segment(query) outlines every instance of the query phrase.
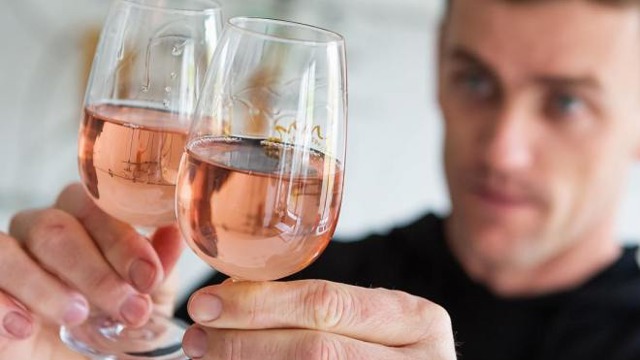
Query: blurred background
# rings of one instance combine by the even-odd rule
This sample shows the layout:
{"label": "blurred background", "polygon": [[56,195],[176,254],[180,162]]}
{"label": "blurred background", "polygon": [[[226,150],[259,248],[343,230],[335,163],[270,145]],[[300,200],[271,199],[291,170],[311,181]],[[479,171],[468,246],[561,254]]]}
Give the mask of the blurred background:
{"label": "blurred background", "polygon": [[[293,20],[328,28],[344,35],[347,45],[349,88],[349,127],[345,195],[337,236],[347,241],[372,232],[383,232],[391,227],[411,220],[428,210],[443,213],[449,208],[441,164],[442,125],[435,97],[435,72],[434,51],[441,6],[441,0],[219,0],[226,17],[238,15],[262,16]],[[78,180],[76,157],[76,138],[85,83],[98,35],[110,0],[0,0],[0,33],[4,34],[0,54],[0,231],[6,231],[11,214],[23,208],[48,206],[65,184]],[[640,239],[640,170],[635,169],[620,216],[619,233],[621,241]],[[185,279],[181,293],[187,294],[194,282],[205,274],[209,268],[187,250],[179,263]]]}

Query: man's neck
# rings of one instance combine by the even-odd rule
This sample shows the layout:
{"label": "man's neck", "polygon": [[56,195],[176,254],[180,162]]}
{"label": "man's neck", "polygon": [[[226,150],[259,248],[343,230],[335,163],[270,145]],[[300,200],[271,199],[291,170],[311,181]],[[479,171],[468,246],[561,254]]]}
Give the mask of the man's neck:
{"label": "man's neck", "polygon": [[507,297],[525,297],[541,295],[573,289],[588,280],[618,259],[621,253],[621,248],[614,238],[611,225],[601,227],[576,241],[568,248],[533,266],[521,266],[497,265],[468,250],[471,248],[462,242],[456,240],[455,232],[452,228],[452,223],[449,218],[446,223],[447,242],[452,252],[468,275],[474,280],[485,285],[498,296]]}

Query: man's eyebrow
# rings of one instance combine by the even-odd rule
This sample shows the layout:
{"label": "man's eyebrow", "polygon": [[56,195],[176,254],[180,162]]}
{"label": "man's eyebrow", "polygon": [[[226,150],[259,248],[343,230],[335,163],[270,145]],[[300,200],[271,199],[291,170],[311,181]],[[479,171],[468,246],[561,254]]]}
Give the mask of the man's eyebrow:
{"label": "man's eyebrow", "polygon": [[467,63],[489,70],[492,68],[486,64],[481,58],[481,57],[469,50],[459,46],[457,46],[448,51],[446,54],[448,57],[454,60]]}
{"label": "man's eyebrow", "polygon": [[545,75],[543,76],[539,76],[534,79],[535,82],[548,87],[557,88],[584,88],[593,91],[601,91],[601,84],[598,80],[591,76],[586,75],[584,76],[576,76],[554,75]]}

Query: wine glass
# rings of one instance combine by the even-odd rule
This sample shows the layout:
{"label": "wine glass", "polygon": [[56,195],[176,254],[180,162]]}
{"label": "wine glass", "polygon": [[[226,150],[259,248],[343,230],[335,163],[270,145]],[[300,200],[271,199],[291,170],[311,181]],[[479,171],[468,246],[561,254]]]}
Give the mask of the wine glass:
{"label": "wine glass", "polygon": [[196,254],[214,268],[236,280],[262,281],[279,279],[303,269],[318,257],[328,243],[336,227],[342,196],[345,152],[347,95],[344,39],[336,33],[302,24],[270,19],[238,17],[230,19],[224,30],[214,56],[196,111],[180,166],[176,194],[178,222],[185,238]]}
{"label": "wine glass", "polygon": [[[99,207],[111,216],[135,226],[143,232],[175,222],[175,189],[178,167],[187,137],[187,133],[205,73],[217,43],[222,24],[220,6],[213,0],[117,0],[112,6],[101,34],[85,96],[84,115],[79,132],[79,169],[82,182],[89,195]],[[129,328],[93,308],[89,320],[77,327],[61,329],[61,339],[73,349],[101,359],[184,359],[180,346],[184,325],[155,313],[145,326]]]}

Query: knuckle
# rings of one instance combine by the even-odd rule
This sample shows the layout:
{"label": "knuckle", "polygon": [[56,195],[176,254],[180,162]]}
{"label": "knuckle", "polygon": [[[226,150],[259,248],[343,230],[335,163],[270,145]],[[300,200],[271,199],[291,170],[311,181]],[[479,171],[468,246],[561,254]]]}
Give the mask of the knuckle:
{"label": "knuckle", "polygon": [[83,292],[90,302],[105,311],[117,317],[122,316],[121,312],[123,307],[128,299],[135,294],[135,290],[121,279],[114,271],[96,270],[84,278],[76,281],[78,289]]}
{"label": "knuckle", "polygon": [[326,281],[319,281],[313,285],[303,301],[304,306],[309,313],[307,318],[311,319],[314,328],[332,330],[350,319],[355,308],[355,300],[348,292],[343,290],[338,284]]}
{"label": "knuckle", "polygon": [[424,338],[438,338],[447,337],[452,333],[451,319],[448,312],[441,306],[437,304],[424,299],[417,298],[413,301],[417,302],[415,306],[418,317],[423,324],[429,324],[424,326],[425,332],[423,335]]}
{"label": "knuckle", "polygon": [[[139,233],[132,227],[128,227],[121,230],[115,227],[111,230],[116,234],[117,232],[117,239],[112,242],[111,246],[122,248],[129,253],[136,256],[141,255],[141,253],[148,249],[151,249],[152,247],[150,240]],[[111,249],[112,251],[115,249]]]}
{"label": "knuckle", "polygon": [[24,239],[27,246],[32,252],[40,253],[49,253],[50,250],[56,249],[61,245],[63,245],[70,229],[70,216],[61,210],[53,209],[48,209],[38,213],[34,218],[32,224],[28,230],[26,239]]}
{"label": "knuckle", "polygon": [[38,210],[23,210],[13,215],[9,222],[9,234],[18,237],[21,233],[24,237],[24,233],[23,229],[31,227],[29,225],[32,221],[33,216]]}
{"label": "knuckle", "polygon": [[434,303],[431,303],[430,305],[434,320],[433,323],[436,329],[443,330],[447,330],[451,328],[451,320],[449,315],[447,311],[441,306]]}
{"label": "knuckle", "polygon": [[68,212],[81,219],[83,219],[92,209],[97,208],[93,201],[89,198],[82,184],[78,183],[73,183],[66,186],[60,193],[55,202],[54,207]]}
{"label": "knuckle", "polygon": [[56,203],[65,198],[66,197],[68,197],[70,193],[75,192],[76,187],[80,184],[74,183],[69,184],[65,185],[58,195],[56,199]]}
{"label": "knuckle", "polygon": [[12,237],[0,232],[0,275],[7,274],[9,269],[5,269],[6,266],[11,266],[11,262],[8,260],[15,256],[15,250],[20,248],[18,241]]}
{"label": "knuckle", "polygon": [[26,211],[21,211],[17,213],[12,216],[9,222],[9,234],[13,234],[17,233],[17,229],[18,229],[20,224],[24,222],[24,219],[33,211],[28,211],[24,210]]}
{"label": "knuckle", "polygon": [[319,332],[313,332],[302,338],[302,340],[296,348],[296,352],[294,358],[298,359],[319,360],[347,359],[346,355],[341,345],[338,341]]}
{"label": "knuckle", "polygon": [[[253,326],[260,326],[264,319],[262,315],[266,313],[263,309],[264,309],[267,301],[264,296],[260,296],[254,293],[253,296],[249,297],[250,300],[250,304],[248,308],[248,322]],[[263,284],[263,286],[267,286],[267,284]]]}
{"label": "knuckle", "polygon": [[[19,246],[17,240],[10,236],[2,232],[0,232],[0,248],[5,249],[17,247]],[[0,251],[0,256],[4,255],[6,251]]]}
{"label": "knuckle", "polygon": [[109,298],[113,299],[119,295],[123,291],[120,291],[124,284],[120,279],[114,272],[110,271],[96,271],[88,276],[87,283],[90,284],[93,290],[99,296],[102,294],[110,294]]}
{"label": "knuckle", "polygon": [[[118,234],[108,241],[99,241],[97,244],[104,255],[108,259],[115,260],[117,259],[126,262],[131,258],[129,256],[138,255],[132,250],[141,243],[142,238],[135,230],[131,229],[128,231]],[[105,227],[106,225],[100,225]]]}
{"label": "knuckle", "polygon": [[226,335],[222,336],[222,354],[223,354],[222,358],[226,360],[242,360],[243,356],[243,341],[241,336],[234,334],[227,333]]}
{"label": "knuckle", "polygon": [[83,191],[82,186],[82,184],[75,182],[76,183],[72,183],[65,186],[58,196],[56,200],[56,204],[58,204],[62,202],[68,198],[72,198],[76,197],[76,194],[80,193]]}

